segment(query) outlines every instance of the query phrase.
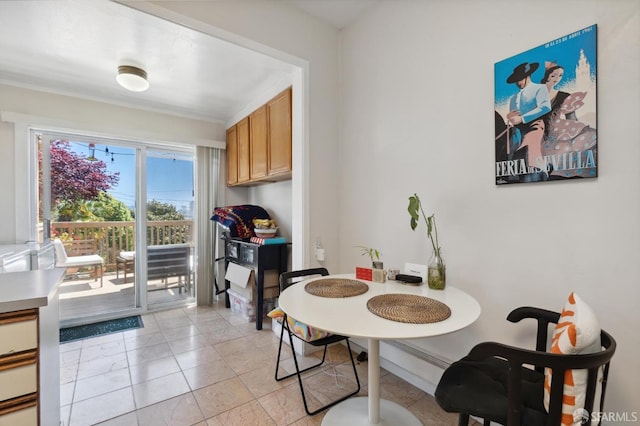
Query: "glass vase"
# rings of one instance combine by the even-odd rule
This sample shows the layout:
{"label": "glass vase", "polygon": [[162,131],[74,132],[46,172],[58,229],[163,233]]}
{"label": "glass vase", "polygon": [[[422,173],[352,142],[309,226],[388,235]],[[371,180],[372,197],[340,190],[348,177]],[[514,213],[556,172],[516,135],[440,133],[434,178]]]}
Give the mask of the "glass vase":
{"label": "glass vase", "polygon": [[429,289],[444,290],[446,285],[446,266],[442,257],[440,251],[436,252],[433,252],[428,264],[427,282]]}

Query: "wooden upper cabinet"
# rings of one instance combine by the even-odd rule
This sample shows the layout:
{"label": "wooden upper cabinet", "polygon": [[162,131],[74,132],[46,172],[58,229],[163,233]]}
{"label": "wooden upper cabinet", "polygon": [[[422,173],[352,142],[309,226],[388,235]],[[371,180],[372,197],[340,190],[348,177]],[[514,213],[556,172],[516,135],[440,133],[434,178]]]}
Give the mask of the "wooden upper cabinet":
{"label": "wooden upper cabinet", "polygon": [[269,148],[268,157],[268,175],[271,176],[283,174],[288,175],[292,169],[292,118],[291,95],[291,90],[290,88],[282,92],[267,103]]}
{"label": "wooden upper cabinet", "polygon": [[238,180],[238,159],[237,152],[238,154],[237,145],[237,128],[235,125],[227,130],[226,135],[226,152],[227,174],[227,185],[233,185],[237,184]]}
{"label": "wooden upper cabinet", "polygon": [[261,179],[267,177],[268,173],[268,126],[267,107],[264,105],[249,115],[250,135],[250,174],[251,180]]}
{"label": "wooden upper cabinet", "polygon": [[291,87],[278,95],[227,130],[227,186],[241,185],[245,186],[254,184],[290,179],[292,167],[292,126]]}
{"label": "wooden upper cabinet", "polygon": [[246,117],[236,124],[237,132],[237,183],[244,183],[250,181],[250,151],[249,128],[249,118]]}

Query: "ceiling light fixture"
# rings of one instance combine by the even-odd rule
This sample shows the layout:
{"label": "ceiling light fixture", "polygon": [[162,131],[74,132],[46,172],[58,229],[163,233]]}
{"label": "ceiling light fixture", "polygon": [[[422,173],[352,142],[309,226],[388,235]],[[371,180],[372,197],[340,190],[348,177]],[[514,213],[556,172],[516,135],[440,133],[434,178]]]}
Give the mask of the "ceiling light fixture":
{"label": "ceiling light fixture", "polygon": [[123,87],[128,90],[136,92],[141,92],[146,90],[149,88],[149,84],[147,80],[147,74],[144,70],[134,66],[124,65],[118,66],[118,74],[116,78],[117,82]]}

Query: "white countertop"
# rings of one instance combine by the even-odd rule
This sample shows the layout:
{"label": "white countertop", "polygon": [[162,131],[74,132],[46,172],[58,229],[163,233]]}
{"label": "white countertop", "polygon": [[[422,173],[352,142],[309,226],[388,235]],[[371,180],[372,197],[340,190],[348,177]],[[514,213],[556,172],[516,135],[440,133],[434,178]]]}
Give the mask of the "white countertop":
{"label": "white countertop", "polygon": [[55,268],[21,272],[16,272],[0,274],[0,313],[26,309],[37,308],[48,305],[50,297],[55,294],[55,291],[65,275],[65,268]]}

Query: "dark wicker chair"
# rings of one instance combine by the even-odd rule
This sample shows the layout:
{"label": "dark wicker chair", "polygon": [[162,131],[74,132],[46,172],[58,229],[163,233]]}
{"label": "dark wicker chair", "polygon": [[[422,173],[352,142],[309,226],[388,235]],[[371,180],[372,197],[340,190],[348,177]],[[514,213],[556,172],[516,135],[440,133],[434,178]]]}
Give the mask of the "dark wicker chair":
{"label": "dark wicker chair", "polygon": [[[604,349],[600,352],[590,354],[568,355],[547,353],[548,325],[559,321],[559,313],[531,307],[521,307],[508,314],[507,320],[514,323],[527,318],[537,319],[537,332],[536,351],[528,350],[493,342],[484,342],[475,346],[466,357],[452,364],[444,373],[435,392],[436,401],[445,411],[459,413],[459,426],[468,425],[470,415],[484,419],[484,425],[488,426],[492,422],[508,426],[531,425],[541,425],[556,426],[561,424],[565,370],[587,369],[588,376],[584,410],[579,413],[590,415],[593,410],[598,383],[598,372],[602,367],[602,386],[599,403],[600,411],[603,406],[610,362],[616,350],[616,341],[606,332],[601,329],[601,344]],[[544,367],[552,368],[551,390],[548,414],[543,404]]]}

